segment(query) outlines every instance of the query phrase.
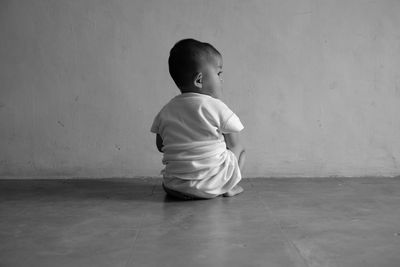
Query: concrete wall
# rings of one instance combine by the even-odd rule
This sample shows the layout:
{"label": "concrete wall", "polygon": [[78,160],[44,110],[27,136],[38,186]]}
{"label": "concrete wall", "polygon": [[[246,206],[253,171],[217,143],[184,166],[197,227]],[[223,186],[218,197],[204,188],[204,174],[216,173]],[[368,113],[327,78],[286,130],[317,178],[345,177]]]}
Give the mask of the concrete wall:
{"label": "concrete wall", "polygon": [[16,0],[0,1],[0,177],[78,176],[83,177],[126,177],[158,175],[161,168],[161,157],[154,145],[155,138],[149,131],[153,117],[163,105],[178,92],[168,74],[167,61],[169,49],[180,38],[192,37],[213,43],[224,55],[225,102],[239,115],[246,127],[243,136],[248,152],[247,176],[281,177],[286,176],[366,176],[371,175],[392,176],[400,174],[400,1],[329,0],[209,0],[88,0],[82,1],[68,0]]}

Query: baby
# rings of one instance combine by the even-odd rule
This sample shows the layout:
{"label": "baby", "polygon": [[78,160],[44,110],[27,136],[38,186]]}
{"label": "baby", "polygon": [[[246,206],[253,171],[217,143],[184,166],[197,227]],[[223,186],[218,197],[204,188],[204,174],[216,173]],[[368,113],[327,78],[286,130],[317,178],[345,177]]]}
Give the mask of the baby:
{"label": "baby", "polygon": [[192,39],[184,39],[175,44],[171,50],[168,62],[169,66],[169,72],[181,93],[168,102],[156,116],[150,131],[156,134],[156,144],[159,151],[163,153],[163,163],[166,167],[163,171],[163,187],[167,194],[183,199],[209,199],[218,196],[233,196],[243,192],[243,188],[238,185],[245,159],[245,150],[239,139],[239,132],[244,128],[238,117],[220,100],[222,93],[222,56],[212,45]]}

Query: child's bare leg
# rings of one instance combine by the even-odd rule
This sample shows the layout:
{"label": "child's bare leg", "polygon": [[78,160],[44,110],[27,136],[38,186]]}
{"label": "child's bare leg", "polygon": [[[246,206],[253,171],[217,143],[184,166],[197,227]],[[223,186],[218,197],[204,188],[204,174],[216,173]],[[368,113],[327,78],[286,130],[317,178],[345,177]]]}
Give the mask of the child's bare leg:
{"label": "child's bare leg", "polygon": [[[222,195],[225,197],[231,197],[239,194],[243,192],[244,190],[241,186],[237,185],[236,186],[224,194]],[[238,157],[237,157],[240,170],[242,171],[244,166],[245,160],[246,154],[245,156],[245,151],[243,150]]]}

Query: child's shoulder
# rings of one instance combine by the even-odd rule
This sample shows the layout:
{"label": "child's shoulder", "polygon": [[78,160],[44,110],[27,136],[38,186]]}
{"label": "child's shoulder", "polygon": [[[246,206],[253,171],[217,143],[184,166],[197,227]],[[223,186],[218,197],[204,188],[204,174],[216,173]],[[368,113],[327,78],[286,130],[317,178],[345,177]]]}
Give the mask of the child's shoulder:
{"label": "child's shoulder", "polygon": [[217,105],[221,105],[221,104],[225,105],[225,103],[221,100],[213,97],[209,95],[197,93],[187,93],[183,94],[179,95],[181,96],[175,97],[179,100],[186,101],[203,103],[208,104],[208,103]]}
{"label": "child's shoulder", "polygon": [[193,109],[199,109],[205,110],[203,109],[209,110],[207,109],[216,110],[224,110],[229,109],[227,105],[221,100],[204,94],[194,93],[183,93],[172,98],[165,104],[161,110],[162,111],[173,109],[183,109],[181,108],[188,109],[186,108]]}

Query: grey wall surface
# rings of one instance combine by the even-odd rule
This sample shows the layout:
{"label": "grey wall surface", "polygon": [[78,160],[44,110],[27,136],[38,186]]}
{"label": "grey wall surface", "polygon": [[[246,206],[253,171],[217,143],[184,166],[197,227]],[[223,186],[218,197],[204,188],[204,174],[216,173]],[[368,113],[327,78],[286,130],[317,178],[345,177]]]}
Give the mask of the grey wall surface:
{"label": "grey wall surface", "polygon": [[178,39],[190,37],[209,42],[220,50],[224,58],[224,101],[238,114],[245,126],[242,136],[247,147],[248,159],[245,176],[283,177],[288,176],[395,176],[400,172],[400,1],[329,0],[217,0],[213,1],[197,0],[120,0],[104,1],[96,0],[74,1],[29,0],[13,1],[0,1],[0,177],[7,177],[127,177],[160,175],[161,157],[155,147],[155,137],[148,131],[154,116],[165,103],[178,92],[168,74],[167,61],[169,50]]}

